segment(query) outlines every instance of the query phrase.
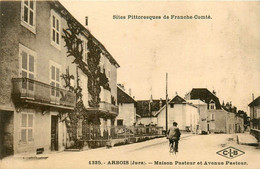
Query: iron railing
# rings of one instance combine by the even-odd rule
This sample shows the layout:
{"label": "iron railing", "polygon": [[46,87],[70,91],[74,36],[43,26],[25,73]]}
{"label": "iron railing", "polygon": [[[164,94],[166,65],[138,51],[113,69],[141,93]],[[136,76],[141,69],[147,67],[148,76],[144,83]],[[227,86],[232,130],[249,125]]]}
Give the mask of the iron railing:
{"label": "iron railing", "polygon": [[13,85],[13,89],[12,93],[15,98],[21,100],[29,100],[36,103],[46,103],[52,105],[57,105],[70,107],[74,107],[75,105],[76,99],[76,95],[73,93],[69,91],[56,87],[47,84],[34,80],[27,78],[14,78],[12,79]]}
{"label": "iron railing", "polygon": [[78,135],[81,140],[91,141],[92,140],[108,140],[112,139],[131,138],[137,137],[163,135],[163,127],[151,126],[106,126],[90,125],[86,125],[79,128],[78,129]]}

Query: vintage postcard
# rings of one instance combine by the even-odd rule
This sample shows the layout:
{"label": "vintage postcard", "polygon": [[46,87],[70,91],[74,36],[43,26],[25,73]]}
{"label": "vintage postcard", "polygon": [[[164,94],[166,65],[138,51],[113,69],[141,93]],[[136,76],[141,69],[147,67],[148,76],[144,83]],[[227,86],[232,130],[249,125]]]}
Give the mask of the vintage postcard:
{"label": "vintage postcard", "polygon": [[50,0],[33,0],[0,1],[0,169],[107,169],[114,168],[153,169],[177,168],[212,169],[260,169],[260,14],[260,2],[254,1],[134,1]]}

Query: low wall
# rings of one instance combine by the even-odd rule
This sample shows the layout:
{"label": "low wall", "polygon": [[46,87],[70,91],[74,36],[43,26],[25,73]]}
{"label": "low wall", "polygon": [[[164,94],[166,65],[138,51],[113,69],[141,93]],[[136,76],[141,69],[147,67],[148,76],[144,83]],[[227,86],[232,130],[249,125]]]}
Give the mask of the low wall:
{"label": "low wall", "polygon": [[260,141],[260,130],[255,129],[251,129],[250,132],[250,134],[254,136],[254,138],[255,136],[258,141],[259,143]]}

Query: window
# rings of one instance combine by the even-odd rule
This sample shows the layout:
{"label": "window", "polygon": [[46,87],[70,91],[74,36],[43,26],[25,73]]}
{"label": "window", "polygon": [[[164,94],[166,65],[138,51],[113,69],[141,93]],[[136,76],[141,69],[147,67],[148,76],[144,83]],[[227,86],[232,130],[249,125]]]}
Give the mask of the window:
{"label": "window", "polygon": [[50,18],[51,22],[51,44],[58,49],[60,49],[61,31],[60,31],[61,29],[61,25],[60,20],[61,22],[61,17],[53,10],[51,10],[51,20]]}
{"label": "window", "polygon": [[[20,66],[20,73],[21,77],[25,78],[34,79],[35,79],[35,66],[36,58],[35,60],[36,54],[36,53],[28,48],[20,44],[19,47]],[[30,82],[24,81],[22,84],[22,88],[25,89],[29,89],[27,90],[33,91],[34,89],[33,81],[28,81]]]}
{"label": "window", "polygon": [[111,73],[109,69],[107,72],[107,78],[110,79],[111,77]]}
{"label": "window", "polygon": [[101,73],[105,73],[104,62],[104,58],[101,54],[100,61],[100,69]]}
{"label": "window", "polygon": [[260,118],[260,109],[257,109],[257,114],[256,118]]}
{"label": "window", "polygon": [[86,108],[88,105],[88,89],[87,85],[88,81],[86,76],[82,75],[81,74],[80,81],[80,85],[82,89],[82,99],[85,106]]}
{"label": "window", "polygon": [[22,0],[21,3],[21,24],[28,29],[34,33],[36,33],[35,26],[36,28],[36,1],[34,0]]}
{"label": "window", "polygon": [[82,41],[83,51],[83,58],[82,58],[85,63],[87,63],[87,53],[88,49],[87,46],[87,42],[84,38]]}
{"label": "window", "polygon": [[213,114],[211,114],[211,120],[215,120],[215,115]]}
{"label": "window", "polygon": [[170,104],[170,108],[174,108],[174,104],[172,104],[174,103]]}
{"label": "window", "polygon": [[123,126],[123,120],[117,120],[117,126]]}
{"label": "window", "polygon": [[20,137],[21,135],[20,141],[24,143],[33,141],[33,124],[34,118],[32,113],[22,112],[21,115],[21,133]]}
{"label": "window", "polygon": [[215,103],[212,99],[209,104],[209,109],[215,109]]}
{"label": "window", "polygon": [[51,86],[57,87],[55,88],[52,88],[51,91],[51,96],[55,96],[58,97],[60,96],[59,91],[57,88],[59,88],[60,88],[60,65],[54,62],[51,62],[50,65],[50,82]]}

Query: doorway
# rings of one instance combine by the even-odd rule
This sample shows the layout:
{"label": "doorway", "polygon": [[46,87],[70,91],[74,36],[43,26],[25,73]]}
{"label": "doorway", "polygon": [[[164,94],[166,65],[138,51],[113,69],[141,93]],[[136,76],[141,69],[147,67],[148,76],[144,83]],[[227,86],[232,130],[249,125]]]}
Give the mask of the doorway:
{"label": "doorway", "polygon": [[58,118],[57,116],[53,116],[52,114],[51,119],[51,151],[58,151]]}
{"label": "doorway", "polygon": [[0,111],[0,159],[13,154],[13,112],[4,111]]}

